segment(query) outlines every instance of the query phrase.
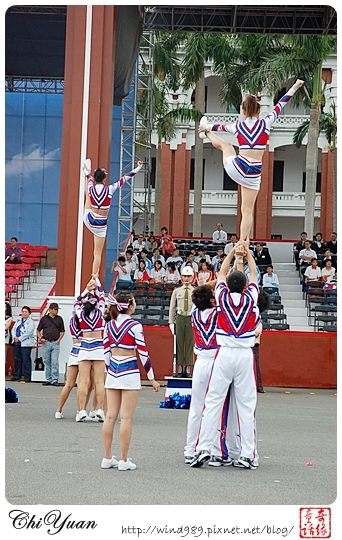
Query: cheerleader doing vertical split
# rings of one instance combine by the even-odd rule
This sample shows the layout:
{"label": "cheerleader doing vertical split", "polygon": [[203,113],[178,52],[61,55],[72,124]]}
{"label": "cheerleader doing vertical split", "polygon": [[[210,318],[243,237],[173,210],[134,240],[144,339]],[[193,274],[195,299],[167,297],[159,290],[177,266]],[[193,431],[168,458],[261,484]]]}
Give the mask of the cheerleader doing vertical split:
{"label": "cheerleader doing vertical split", "polygon": [[[208,137],[214,147],[222,151],[224,169],[231,178],[241,186],[241,211],[240,240],[247,241],[252,226],[254,205],[260,188],[262,165],[262,158],[268,142],[272,124],[276,121],[284,107],[299,88],[303,85],[304,81],[297,79],[296,83],[289,90],[279,101],[268,115],[260,120],[260,109],[259,98],[251,94],[247,94],[241,105],[242,110],[245,120],[229,124],[207,124],[207,117],[202,117],[198,130],[201,138]],[[235,134],[239,147],[239,152],[237,155],[232,144],[221,139],[212,131],[223,131]]]}
{"label": "cheerleader doing vertical split", "polygon": [[107,186],[105,183],[107,175],[107,171],[102,168],[97,168],[94,172],[94,176],[91,175],[91,161],[87,158],[83,168],[88,181],[86,191],[85,211],[83,219],[85,226],[94,234],[94,250],[92,271],[92,275],[98,272],[100,268],[102,252],[105,242],[107,231],[107,220],[112,197],[116,190],[122,187],[124,183],[136,175],[141,169],[143,165],[143,161],[138,161],[137,167],[127,174],[122,177],[118,182],[111,184]]}

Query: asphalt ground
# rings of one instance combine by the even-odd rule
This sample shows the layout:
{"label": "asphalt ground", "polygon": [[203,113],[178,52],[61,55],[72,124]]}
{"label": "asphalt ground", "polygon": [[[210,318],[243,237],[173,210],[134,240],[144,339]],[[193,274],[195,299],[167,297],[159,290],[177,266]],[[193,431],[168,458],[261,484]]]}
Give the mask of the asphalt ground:
{"label": "asphalt ground", "polygon": [[[261,464],[257,470],[242,470],[231,467],[212,468],[207,465],[196,469],[184,464],[183,455],[188,411],[159,408],[160,401],[164,401],[165,387],[155,394],[149,386],[142,388],[134,418],[130,455],[138,468],[134,471],[120,472],[116,469],[102,470],[100,465],[103,454],[101,434],[102,424],[93,422],[75,423],[76,401],[76,387],[72,392],[65,406],[63,420],[55,420],[54,415],[61,387],[44,387],[39,383],[25,384],[7,381],[6,385],[15,389],[19,396],[19,403],[5,405],[5,497],[11,505],[260,505],[283,505],[328,506],[335,501],[337,494],[337,390],[266,388],[266,394],[258,394],[257,418],[258,450]],[[119,441],[115,432],[112,454],[119,455]]]}

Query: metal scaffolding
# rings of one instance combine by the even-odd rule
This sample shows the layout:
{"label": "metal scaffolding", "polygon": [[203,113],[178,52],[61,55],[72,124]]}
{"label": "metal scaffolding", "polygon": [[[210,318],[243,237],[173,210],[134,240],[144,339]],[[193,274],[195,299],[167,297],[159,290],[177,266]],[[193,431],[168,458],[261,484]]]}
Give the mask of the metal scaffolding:
{"label": "metal scaffolding", "polygon": [[120,169],[124,174],[135,168],[136,153],[141,153],[144,157],[144,169],[143,167],[145,195],[143,205],[134,199],[134,180],[126,182],[119,191],[118,216],[118,229],[117,248],[119,252],[123,251],[135,223],[139,220],[143,220],[143,230],[149,233],[151,226],[151,198],[152,192],[150,179],[151,175],[151,147],[153,92],[153,51],[154,37],[152,32],[144,34],[141,45],[134,75],[132,79],[131,88],[128,96],[122,101],[121,124]]}

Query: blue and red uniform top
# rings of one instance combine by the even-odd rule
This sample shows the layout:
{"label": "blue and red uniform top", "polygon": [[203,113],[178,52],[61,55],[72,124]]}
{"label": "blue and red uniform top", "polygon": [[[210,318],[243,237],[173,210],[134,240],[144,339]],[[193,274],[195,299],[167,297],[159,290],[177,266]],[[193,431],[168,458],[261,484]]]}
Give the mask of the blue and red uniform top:
{"label": "blue and red uniform top", "polygon": [[218,345],[223,346],[248,348],[254,346],[255,338],[255,330],[260,318],[259,309],[257,305],[259,293],[258,285],[254,283],[250,283],[246,289],[241,294],[236,292],[231,293],[225,280],[219,280],[215,287],[215,295],[217,310],[217,328],[216,333]]}
{"label": "blue and red uniform top", "polygon": [[216,307],[203,310],[199,310],[198,308],[194,307],[191,314],[191,320],[194,336],[194,352],[197,354],[207,350],[215,350],[219,347],[216,338],[217,312]]}
{"label": "blue and red uniform top", "polygon": [[109,210],[111,202],[112,197],[116,190],[120,188],[126,181],[133,177],[141,170],[141,166],[138,166],[130,172],[125,175],[117,182],[106,186],[101,183],[96,183],[94,179],[91,174],[87,174],[88,182],[88,192],[90,200],[91,206],[96,210]]}
{"label": "blue and red uniform top", "polygon": [[255,117],[251,118],[246,118],[245,121],[238,121],[231,124],[207,124],[206,129],[212,131],[226,131],[234,134],[238,142],[239,148],[241,150],[265,150],[270,136],[270,128],[279,116],[282,110],[297,90],[293,86],[278,102],[273,109],[268,115],[261,119]]}
{"label": "blue and red uniform top", "polygon": [[104,333],[104,348],[105,362],[108,370],[110,364],[111,352],[111,348],[119,347],[132,352],[132,356],[135,355],[135,350],[138,351],[139,357],[148,379],[153,381],[154,377],[154,374],[150,358],[146,346],[142,324],[136,320],[132,319],[129,315],[123,314],[119,314],[116,320],[113,319],[106,325]]}

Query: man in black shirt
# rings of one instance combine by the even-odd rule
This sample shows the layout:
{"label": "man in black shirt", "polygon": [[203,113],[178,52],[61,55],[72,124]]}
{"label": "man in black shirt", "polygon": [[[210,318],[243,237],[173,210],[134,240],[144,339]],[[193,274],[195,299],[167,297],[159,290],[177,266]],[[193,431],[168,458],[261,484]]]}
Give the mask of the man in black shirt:
{"label": "man in black shirt", "polygon": [[51,385],[58,386],[59,372],[59,360],[60,342],[65,333],[64,321],[62,317],[58,315],[59,305],[53,302],[49,307],[48,313],[41,318],[38,324],[37,330],[37,334],[39,342],[42,343],[42,355],[45,368],[45,375],[46,381],[42,384],[45,386]]}

